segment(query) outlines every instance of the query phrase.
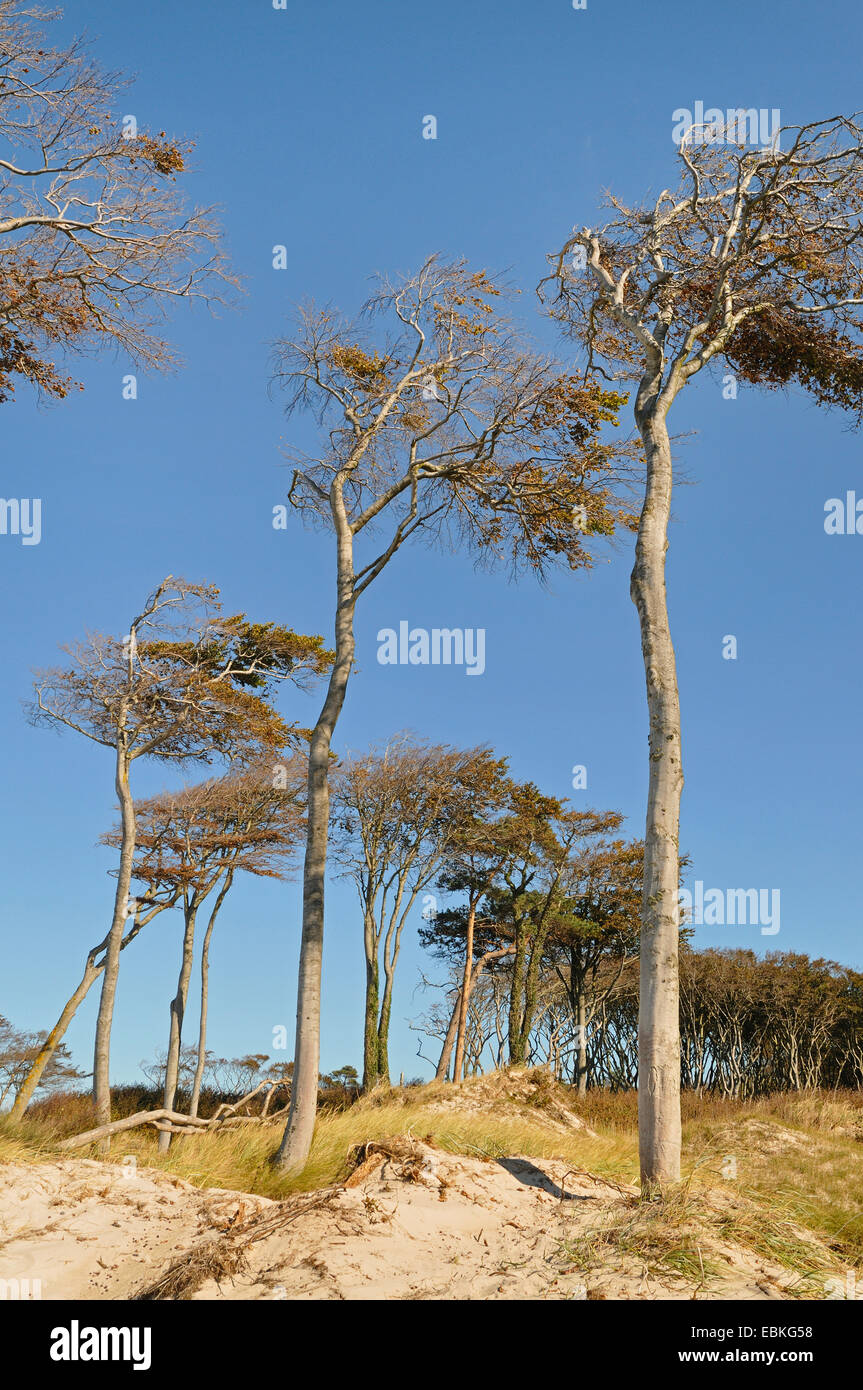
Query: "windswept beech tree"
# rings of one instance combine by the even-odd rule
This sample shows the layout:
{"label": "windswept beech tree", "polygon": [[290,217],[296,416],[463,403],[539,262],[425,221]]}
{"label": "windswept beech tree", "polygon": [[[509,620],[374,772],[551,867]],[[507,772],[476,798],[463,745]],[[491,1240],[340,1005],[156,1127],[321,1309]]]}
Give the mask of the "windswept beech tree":
{"label": "windswept beech tree", "polygon": [[615,216],[598,230],[582,226],[551,259],[557,295],[551,311],[584,348],[590,370],[605,362],[613,380],[636,380],[635,419],[646,452],[647,474],[631,581],[631,594],[639,614],[649,713],[649,785],[645,843],[639,1027],[639,1126],[642,1186],[646,1195],[680,1178],[680,1054],[678,996],[678,833],[683,781],[678,687],[666,601],[665,566],[673,471],[667,415],[679,393],[703,368],[720,367],[768,389],[797,383],[822,405],[850,410],[858,423],[863,409],[863,344],[860,331],[863,302],[863,147],[860,127],[854,119],[839,117],[784,130],[768,149],[731,144],[737,134],[709,128],[703,144],[681,143],[679,184],[642,206],[630,207],[611,197]]}
{"label": "windswept beech tree", "polygon": [[567,809],[565,802],[550,806],[550,798],[541,798],[524,825],[525,833],[499,884],[493,886],[487,906],[489,917],[500,934],[513,940],[516,948],[513,961],[508,1033],[510,1061],[523,1065],[528,1061],[530,1037],[539,1002],[541,973],[546,962],[548,939],[570,882],[574,866],[597,839],[621,821],[620,813]]}
{"label": "windswept beech tree", "polygon": [[[430,258],[416,275],[394,284],[383,283],[360,322],[344,322],[328,309],[305,309],[294,336],[277,345],[275,382],[289,391],[288,409],[309,408],[326,428],[322,455],[295,468],[288,499],[306,515],[332,529],[335,554],[335,659],[325,700],[311,737],[294,1087],[288,1125],[275,1161],[284,1172],[299,1169],[308,1157],[314,1128],[319,1068],[320,994],[329,801],[328,778],[330,747],[354,662],[354,615],[358,599],[410,537],[466,542],[482,560],[542,574],[550,563],[561,561],[576,569],[590,564],[590,536],[607,536],[632,518],[616,493],[630,458],[625,447],[601,443],[602,426],[615,420],[624,397],[569,376],[525,347],[494,306],[502,289],[484,272]],[[358,539],[367,547],[361,558],[354,555]]]}
{"label": "windswept beech tree", "polygon": [[129,774],[137,758],[148,757],[177,765],[243,757],[245,749],[286,746],[293,733],[268,700],[278,683],[326,671],[330,660],[320,637],[300,635],[273,624],[251,624],[243,615],[223,616],[215,587],[193,584],[169,575],[151,595],[123,638],[93,635],[68,650],[72,665],[39,673],[30,715],[34,723],[69,728],[114,751],[114,781],[121,814],[120,849],[112,924],[107,938],[94,1052],[94,1101],[99,1125],[110,1122],[109,1054],[111,1025],[135,853],[136,821]]}
{"label": "windswept beech tree", "polygon": [[[445,856],[478,805],[485,805],[507,766],[484,747],[461,750],[444,745],[430,745],[404,735],[382,749],[346,759],[334,776],[332,819],[335,857],[356,884],[363,911],[366,980],[363,1087],[369,1089],[380,1081],[389,1082],[388,1043],[394,980],[404,926],[419,894],[431,883]],[[385,982],[381,993],[381,968]]]}
{"label": "windswept beech tree", "polygon": [[[197,918],[208,899],[218,889],[207,923],[202,968],[201,1016],[191,1114],[196,1112],[206,1055],[209,946],[218,915],[238,871],[271,878],[285,878],[286,859],[295,852],[304,831],[302,803],[306,777],[304,758],[297,756],[280,765],[286,772],[285,787],[273,785],[276,751],[253,764],[175,793],[166,792],[136,804],[137,841],[134,877],[156,892],[175,892],[182,908],[184,925],[177,990],[170,1004],[170,1024],[164,1076],[164,1109],[174,1111],[179,1074],[183,1026],[193,963]],[[123,831],[118,828],[104,838],[104,842],[119,847]],[[159,1150],[167,1150],[172,1139],[169,1131],[159,1134]]]}
{"label": "windswept beech tree", "polygon": [[53,18],[13,0],[0,0],[0,402],[8,400],[19,377],[49,397],[63,398],[74,384],[57,369],[53,354],[86,354],[105,349],[118,350],[135,364],[162,370],[173,365],[172,353],[155,329],[174,299],[217,298],[229,282],[210,210],[186,210],[174,186],[187,164],[191,143],[140,126],[118,106],[127,84],[115,74],[100,71],[81,38],[55,49],[32,20]]}

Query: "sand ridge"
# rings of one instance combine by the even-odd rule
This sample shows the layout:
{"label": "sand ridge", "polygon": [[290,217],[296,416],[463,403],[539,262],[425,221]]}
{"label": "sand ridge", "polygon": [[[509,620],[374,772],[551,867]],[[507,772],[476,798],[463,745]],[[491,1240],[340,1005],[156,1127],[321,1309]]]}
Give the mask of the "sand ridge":
{"label": "sand ridge", "polygon": [[796,1279],[791,1273],[741,1247],[705,1242],[705,1276],[695,1279],[655,1266],[636,1252],[616,1249],[599,1263],[583,1256],[598,1231],[637,1212],[636,1192],[570,1166],[563,1160],[510,1157],[491,1159],[450,1154],[432,1145],[404,1137],[363,1147],[348,1182],[280,1202],[246,1193],[200,1188],[160,1170],[77,1159],[0,1166],[0,1280],[40,1280],[43,1299],[169,1298],[279,1300],[405,1300],[786,1298]]}

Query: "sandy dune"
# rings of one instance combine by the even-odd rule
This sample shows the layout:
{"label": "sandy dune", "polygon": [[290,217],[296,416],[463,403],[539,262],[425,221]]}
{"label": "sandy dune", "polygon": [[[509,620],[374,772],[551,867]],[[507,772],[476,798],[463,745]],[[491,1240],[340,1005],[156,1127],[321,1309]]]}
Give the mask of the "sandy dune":
{"label": "sandy dune", "polygon": [[246,1194],[198,1188],[163,1172],[81,1160],[0,1166],[0,1280],[40,1280],[42,1298],[361,1299],[783,1298],[793,1276],[746,1251],[730,1246],[705,1248],[706,1278],[698,1280],[648,1269],[642,1257],[616,1249],[596,1267],[579,1256],[579,1243],[614,1219],[626,1220],[634,1209],[634,1192],[571,1169],[562,1161],[513,1158],[490,1160],[453,1156],[426,1144],[403,1140],[372,1147],[347,1184],[279,1202]]}

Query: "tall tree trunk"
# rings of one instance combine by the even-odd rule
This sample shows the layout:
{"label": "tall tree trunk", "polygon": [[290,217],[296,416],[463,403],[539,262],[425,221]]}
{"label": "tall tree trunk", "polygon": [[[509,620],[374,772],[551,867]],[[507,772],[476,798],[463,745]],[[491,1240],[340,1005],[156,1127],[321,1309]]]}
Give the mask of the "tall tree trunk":
{"label": "tall tree trunk", "polygon": [[385,965],[385,986],[380,1011],[377,1034],[378,1040],[378,1073],[379,1079],[389,1084],[390,1080],[388,1052],[388,1035],[391,1017],[393,982],[393,972]]}
{"label": "tall tree trunk", "polygon": [[[112,925],[108,936],[101,994],[95,1034],[93,1080],[93,1096],[97,1125],[108,1124],[111,1118],[110,1065],[110,1042],[124,925],[127,917],[135,847],[136,827],[134,805],[129,783],[129,759],[123,735],[118,738],[115,777],[115,789],[121,812],[121,849]],[[109,1139],[103,1147],[109,1147]]]}
{"label": "tall tree trunk", "polygon": [[210,943],[217,916],[226,895],[232,884],[234,871],[232,867],[226,873],[222,887],[212,909],[202,944],[201,969],[201,1005],[196,1064],[189,1110],[190,1117],[197,1117],[203,1077],[206,1063],[206,1048],[208,1013],[208,980]]}
{"label": "tall tree trunk", "polygon": [[408,915],[418,894],[418,887],[410,895],[407,905],[401,910],[402,896],[400,890],[396,909],[384,942],[383,959],[385,982],[378,1026],[378,1065],[379,1075],[389,1083],[389,1072],[388,1043],[391,1018],[395,972],[400,952],[400,946],[403,929]]}
{"label": "tall tree trunk", "polygon": [[379,988],[379,968],[377,956],[377,944],[372,930],[369,944],[369,927],[367,923],[366,932],[366,983],[364,1013],[364,1036],[363,1089],[368,1092],[376,1085],[380,1075],[378,1033]]}
{"label": "tall tree trunk", "polygon": [[470,901],[466,926],[464,974],[459,1003],[458,1027],[455,1059],[453,1071],[453,1082],[459,1082],[462,1077],[466,1038],[468,1006],[470,997],[473,962],[474,930],[477,903]]}
{"label": "tall tree trunk", "polygon": [[335,627],[336,657],[322,709],[313,731],[309,749],[307,835],[303,877],[303,918],[299,968],[296,1039],[290,1110],[285,1132],[274,1162],[281,1172],[300,1171],[308,1157],[313,1137],[317,1102],[320,1048],[320,1001],[324,922],[324,896],[329,814],[329,755],[334,730],[344,702],[354,656],[353,622],[355,605],[352,546],[353,538],[340,493],[333,496],[333,513],[338,545],[337,600]]}
{"label": "tall tree trunk", "polygon": [[516,943],[510,992],[508,1023],[508,1044],[510,1065],[519,1066],[525,1064],[525,1042],[522,1031],[527,945],[521,922],[515,922]]}
{"label": "tall tree trunk", "polygon": [[585,994],[583,987],[579,986],[577,994],[576,1020],[577,1032],[577,1091],[580,1096],[585,1096],[587,1088],[587,1040],[586,1036],[587,1022],[587,1014]]}
{"label": "tall tree trunk", "polygon": [[670,443],[662,409],[636,411],[647,456],[647,485],[639,526],[630,592],[639,614],[649,716],[649,783],[645,838],[639,1004],[638,1065],[639,1140],[642,1188],[648,1197],[664,1184],[679,1182],[681,1129],[678,973],[679,911],[679,814],[683,783],[679,702],[675,662],[666,601],[665,560],[672,487],[672,467]]}
{"label": "tall tree trunk", "polygon": [[[170,1006],[170,1024],[164,1084],[163,1105],[166,1110],[173,1111],[177,1091],[182,1041],[182,1029],[193,962],[197,902],[194,895],[184,914],[184,932],[177,992]],[[159,1132],[158,1145],[159,1152],[167,1152],[171,1142],[171,1133],[163,1130]]]}

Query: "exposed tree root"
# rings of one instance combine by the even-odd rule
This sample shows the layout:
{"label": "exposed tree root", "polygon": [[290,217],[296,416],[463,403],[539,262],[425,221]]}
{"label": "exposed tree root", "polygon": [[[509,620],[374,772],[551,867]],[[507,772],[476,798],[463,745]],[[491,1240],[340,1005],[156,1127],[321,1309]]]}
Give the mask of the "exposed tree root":
{"label": "exposed tree root", "polygon": [[275,1211],[269,1210],[259,1214],[246,1223],[242,1222],[242,1206],[232,1226],[217,1239],[209,1239],[186,1251],[157,1279],[131,1296],[131,1301],[181,1301],[191,1299],[192,1295],[209,1280],[219,1283],[224,1279],[231,1279],[248,1267],[247,1250],[253,1244],[274,1234],[314,1209],[329,1205],[338,1196],[339,1188],[331,1188],[321,1193],[301,1196],[279,1204]]}

